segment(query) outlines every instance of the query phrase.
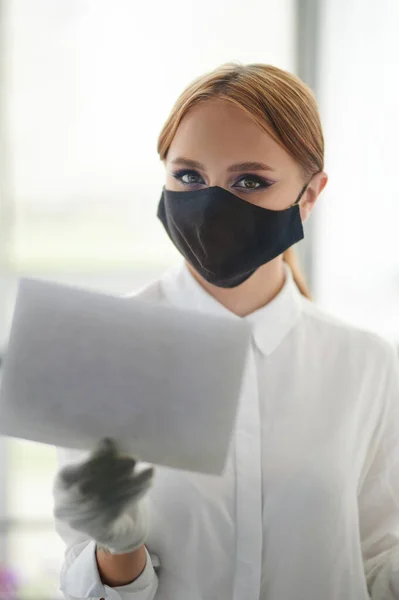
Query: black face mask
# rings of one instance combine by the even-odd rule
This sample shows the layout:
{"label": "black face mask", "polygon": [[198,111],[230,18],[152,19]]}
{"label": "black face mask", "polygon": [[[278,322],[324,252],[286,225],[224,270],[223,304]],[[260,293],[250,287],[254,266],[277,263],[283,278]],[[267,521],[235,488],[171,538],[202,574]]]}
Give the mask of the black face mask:
{"label": "black face mask", "polygon": [[183,256],[204,279],[218,287],[229,288],[236,287],[245,281],[262,265],[268,263],[304,237],[301,217],[298,203],[308,185],[305,185],[294,205],[284,211],[275,211],[259,207],[239,198],[234,194],[218,186],[192,191],[175,192],[164,189],[161,198],[158,209],[158,216],[172,241]]}

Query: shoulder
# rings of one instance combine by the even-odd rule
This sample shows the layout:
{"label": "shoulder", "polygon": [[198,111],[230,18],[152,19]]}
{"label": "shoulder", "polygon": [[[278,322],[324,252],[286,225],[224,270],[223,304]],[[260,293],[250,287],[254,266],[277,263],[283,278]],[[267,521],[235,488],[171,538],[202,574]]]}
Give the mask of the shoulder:
{"label": "shoulder", "polygon": [[145,286],[132,291],[128,293],[123,295],[122,298],[129,301],[134,299],[151,302],[157,303],[161,303],[166,301],[165,295],[164,293],[162,284],[164,277],[160,277]]}
{"label": "shoulder", "polygon": [[374,369],[388,364],[399,364],[397,350],[393,343],[370,331],[352,325],[329,314],[310,301],[304,298],[302,304],[303,325],[314,343],[323,347],[328,347],[330,353],[339,354],[349,360],[372,363]]}

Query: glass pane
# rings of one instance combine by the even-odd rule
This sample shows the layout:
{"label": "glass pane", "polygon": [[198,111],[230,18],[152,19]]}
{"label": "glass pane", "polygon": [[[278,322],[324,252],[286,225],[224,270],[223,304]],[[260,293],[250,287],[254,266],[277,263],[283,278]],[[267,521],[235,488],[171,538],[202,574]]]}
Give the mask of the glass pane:
{"label": "glass pane", "polygon": [[[249,21],[243,17],[242,3],[232,3],[227,0],[202,0],[200,11],[197,2],[176,0],[157,4],[157,16],[153,18],[154,4],[132,2],[128,0],[51,0],[9,0],[5,3],[7,11],[6,51],[7,77],[3,86],[7,102],[7,139],[15,228],[10,255],[15,272],[32,275],[115,293],[128,292],[146,283],[180,258],[155,217],[164,179],[163,169],[156,152],[157,136],[176,98],[186,84],[202,72],[228,61],[256,62],[264,61],[292,70],[295,64],[295,1],[267,2],[260,0],[247,0],[246,11],[259,17]],[[62,543],[52,531],[52,482],[56,468],[54,450],[28,442],[11,442],[9,446],[7,489],[9,516],[23,521],[8,534],[8,567],[16,571],[19,598],[55,599],[59,568],[63,552]],[[199,26],[197,39],[193,40],[193,23],[206,23],[206,39]],[[265,23],[273,23],[265,35]]]}
{"label": "glass pane", "polygon": [[[84,3],[68,0],[58,0],[56,10],[53,0],[40,0],[40,6],[21,0],[9,2],[8,95],[8,126],[17,222],[14,258],[19,270],[33,272],[151,271],[155,267],[170,265],[177,260],[177,254],[156,218],[156,210],[163,183],[163,170],[156,153],[157,135],[175,99],[186,84],[198,74],[223,62],[234,60],[249,61],[264,59],[287,68],[294,66],[294,2],[288,0],[268,6],[260,0],[251,0],[245,10],[264,16],[274,24],[265,37],[263,19],[252,19],[250,28],[243,26],[241,6],[222,0],[216,4],[211,0],[201,2],[201,21],[207,23],[207,41],[202,36],[193,45],[191,23],[198,19],[198,3],[177,0],[157,6],[157,19],[152,19],[152,4],[124,1],[88,0]],[[138,27],[136,23],[151,23],[151,27]]]}
{"label": "glass pane", "polygon": [[63,545],[53,530],[32,529],[32,531],[23,530],[10,533],[8,541],[9,553],[9,568],[16,583],[16,599],[21,600],[55,600],[63,597],[59,590],[59,574],[64,550]]}
{"label": "glass pane", "polygon": [[[399,240],[398,236],[399,206],[397,195],[397,142],[399,135],[399,114],[397,108],[399,92],[396,58],[399,54],[399,3],[395,0],[388,0],[380,5],[372,2],[362,3],[338,0],[326,3],[322,40],[323,50],[320,60],[320,81],[327,154],[326,169],[330,176],[330,182],[317,210],[317,247],[315,251],[318,267],[318,299],[326,309],[363,328],[370,329],[399,342]],[[370,77],[378,72],[378,83]]]}
{"label": "glass pane", "polygon": [[7,493],[8,516],[13,519],[23,519],[27,521],[39,520],[43,521],[47,519],[51,524],[52,502],[52,479],[56,471],[56,460],[55,449],[49,446],[21,440],[12,440],[8,445],[7,452],[9,471],[9,481]]}
{"label": "glass pane", "polygon": [[7,541],[8,566],[16,580],[18,588],[18,598],[36,600],[40,598],[52,600],[59,596],[58,589],[59,572],[64,552],[63,544],[54,531],[52,516],[52,483],[56,468],[55,450],[48,446],[13,439],[7,446],[8,464],[8,481],[7,492],[8,518],[11,523]]}

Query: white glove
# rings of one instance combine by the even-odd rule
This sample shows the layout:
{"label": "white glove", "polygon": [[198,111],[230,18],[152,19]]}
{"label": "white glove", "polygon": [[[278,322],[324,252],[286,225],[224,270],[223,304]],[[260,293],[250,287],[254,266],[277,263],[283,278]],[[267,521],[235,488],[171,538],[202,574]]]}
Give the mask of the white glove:
{"label": "white glove", "polygon": [[89,536],[101,547],[113,554],[124,554],[138,549],[145,541],[147,534],[147,519],[145,503],[141,500],[152,484],[154,469],[148,468],[138,473],[135,471],[136,461],[132,458],[122,456],[113,440],[104,439],[86,462],[64,467],[57,475],[54,486],[54,498],[55,502],[54,513],[55,518],[65,523],[72,528]]}

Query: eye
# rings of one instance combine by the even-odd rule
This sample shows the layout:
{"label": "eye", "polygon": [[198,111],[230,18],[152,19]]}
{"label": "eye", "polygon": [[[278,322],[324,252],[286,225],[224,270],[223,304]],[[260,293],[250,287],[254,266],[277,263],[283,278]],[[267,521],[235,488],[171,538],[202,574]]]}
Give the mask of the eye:
{"label": "eye", "polygon": [[265,189],[274,184],[258,176],[250,175],[244,175],[235,183],[234,187],[238,188],[244,191],[255,191],[261,189]]}
{"label": "eye", "polygon": [[185,185],[197,185],[205,183],[203,179],[199,173],[193,170],[184,170],[173,173],[173,177]]}

